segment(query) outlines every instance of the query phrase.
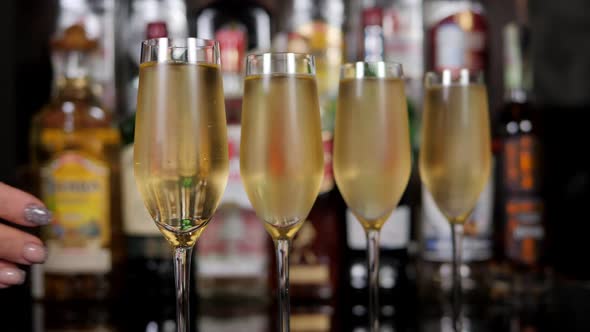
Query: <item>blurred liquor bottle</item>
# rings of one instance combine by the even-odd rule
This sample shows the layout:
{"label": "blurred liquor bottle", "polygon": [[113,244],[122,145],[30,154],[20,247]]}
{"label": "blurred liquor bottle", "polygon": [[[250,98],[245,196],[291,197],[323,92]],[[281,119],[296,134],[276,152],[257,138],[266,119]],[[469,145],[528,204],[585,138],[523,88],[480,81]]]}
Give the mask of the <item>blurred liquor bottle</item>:
{"label": "blurred liquor bottle", "polygon": [[[340,331],[341,325],[338,316],[345,298],[342,287],[344,280],[343,276],[345,251],[344,206],[342,198],[336,188],[326,192],[320,193],[305,223],[294,238],[290,255],[290,288],[292,316],[291,321],[292,329],[296,331]],[[271,281],[276,284],[277,277],[275,264]]]}
{"label": "blurred liquor bottle", "polygon": [[58,34],[73,25],[79,25],[83,26],[89,38],[97,41],[97,50],[88,56],[92,59],[89,63],[89,73],[93,80],[91,84],[91,88],[95,96],[99,99],[101,104],[108,109],[114,110],[116,105],[116,94],[117,90],[115,73],[116,13],[120,4],[113,0],[80,0],[76,1],[68,0],[59,0],[59,9],[56,28]]}
{"label": "blurred liquor bottle", "polygon": [[186,6],[184,0],[133,0],[127,3],[129,7],[125,12],[130,16],[121,18],[123,27],[120,33],[121,53],[121,62],[118,72],[118,80],[121,84],[120,93],[124,95],[122,106],[124,116],[132,117],[136,109],[141,42],[147,38],[167,37],[172,38],[183,38],[188,36],[188,27]]}
{"label": "blurred liquor bottle", "polygon": [[[343,0],[291,0],[283,3],[281,10],[282,14],[279,23],[279,32],[273,41],[273,47],[275,51],[286,51],[313,54],[316,61],[316,73],[320,102],[325,149],[325,158],[331,163],[332,152],[331,147],[339,79],[340,67],[343,61],[345,52],[344,37],[344,29],[345,8]],[[333,187],[333,177],[330,173],[323,183],[322,187],[324,192]]]}
{"label": "blurred liquor bottle", "polygon": [[[220,43],[220,48],[226,111],[229,115],[236,116],[240,115],[243,90],[243,75],[244,57],[249,53],[269,51],[271,47],[271,32],[272,24],[270,12],[260,1],[246,0],[217,0],[209,2],[205,7],[200,8],[190,15],[189,23],[192,34],[200,38],[213,39]],[[239,122],[239,117],[229,119],[230,122]]]}
{"label": "blurred liquor bottle", "polygon": [[417,152],[419,144],[419,125],[422,94],[422,80],[424,64],[423,53],[422,0],[364,0],[361,16],[361,38],[359,59],[366,61],[388,61],[401,63],[403,67],[409,111],[413,151]]}
{"label": "blurred liquor bottle", "polygon": [[[340,68],[344,55],[344,20],[345,8],[343,0],[292,0],[282,4],[279,25],[279,33],[273,41],[273,48],[277,51],[285,51],[307,53],[315,56],[319,98],[322,123],[322,133],[324,148],[324,177],[319,194],[307,220],[294,238],[290,256],[290,291],[292,306],[292,329],[299,331],[340,331],[336,313],[342,303],[343,293],[340,287],[343,281],[345,240],[344,203],[334,181],[332,165],[333,129]],[[276,286],[276,265],[273,258],[270,282]]]}
{"label": "blurred liquor bottle", "polygon": [[121,234],[118,151],[120,142],[119,133],[113,125],[112,113],[104,108],[93,93],[90,56],[98,47],[97,40],[89,38],[83,25],[74,25],[57,34],[52,43],[55,76],[54,94],[50,102],[33,118],[32,131],[32,162],[40,178],[39,195],[54,215],[53,223],[41,231],[49,251],[49,257],[44,265],[35,266],[33,273],[33,296],[47,300],[104,299],[118,294],[116,287],[119,283],[123,252]]}
{"label": "blurred liquor bottle", "polygon": [[221,66],[223,79],[226,113],[228,121],[228,138],[230,158],[230,173],[227,186],[216,214],[206,230],[206,234],[197,245],[196,258],[197,291],[201,297],[231,300],[231,298],[247,298],[265,301],[267,297],[268,277],[268,263],[271,258],[265,230],[262,223],[258,219],[248,199],[241,180],[239,163],[241,124],[241,106],[243,90],[243,74],[245,57],[248,53],[270,49],[271,37],[271,18],[268,10],[259,3],[254,1],[223,0],[211,2],[191,15],[190,22],[198,37],[217,40],[220,44]]}
{"label": "blurred liquor bottle", "polygon": [[488,59],[488,26],[486,14],[482,3],[477,0],[425,0],[423,17],[425,33],[425,48],[426,70],[433,70],[468,68],[474,71],[485,71]]}
{"label": "blurred liquor bottle", "polygon": [[[159,298],[163,301],[174,301],[173,264],[170,246],[160,232],[146,208],[135,183],[133,162],[136,94],[137,76],[128,83],[128,107],[125,111],[126,115],[119,124],[122,138],[122,147],[120,151],[121,173],[121,194],[123,226],[126,241],[127,257],[127,264],[125,268],[127,298],[140,298],[146,301]],[[133,1],[133,10],[130,20],[126,22],[128,50],[131,61],[127,62],[129,70],[136,71],[139,60],[139,53],[142,39],[163,38],[169,36],[169,20],[183,17],[178,13],[168,13],[169,7],[174,2],[144,1]],[[182,23],[174,22],[178,37],[183,35]]]}
{"label": "blurred liquor bottle", "polygon": [[[485,71],[487,62],[487,21],[483,6],[479,1],[457,0],[426,0],[424,4],[425,48],[426,70],[434,70],[467,68],[475,72]],[[421,248],[421,260],[419,272],[420,295],[423,300],[438,302],[447,297],[441,296],[451,288],[451,235],[449,223],[437,207],[431,195],[426,189],[422,187],[420,232]],[[482,193],[470,218],[465,225],[465,238],[463,244],[463,264],[462,268],[463,286],[467,301],[482,302],[489,284],[487,277],[488,263],[493,255],[493,240],[494,175],[492,175],[486,187]]]}
{"label": "blurred liquor bottle", "polygon": [[[544,249],[546,232],[545,227],[544,200],[542,194],[542,164],[542,146],[540,138],[540,120],[539,115],[531,101],[532,69],[530,49],[530,31],[526,23],[526,15],[519,15],[520,20],[507,24],[503,29],[504,47],[504,61],[505,105],[497,112],[496,137],[500,151],[498,174],[498,213],[501,217],[500,251],[509,263],[515,291],[526,291],[541,292],[546,282],[544,273],[545,265]],[[524,7],[521,11],[527,11]]]}
{"label": "blurred liquor bottle", "polygon": [[[421,85],[422,66],[421,37],[421,1],[364,1],[358,12],[352,12],[351,16],[359,16],[359,52],[357,59],[367,61],[389,61],[398,62],[412,58],[406,72],[406,63],[402,63],[405,73],[414,73],[412,77],[406,75],[406,88],[413,79]],[[397,208],[388,219],[381,232],[380,278],[379,283],[381,328],[385,330],[403,329],[408,325],[411,315],[403,314],[408,310],[412,310],[413,270],[411,255],[409,251],[414,212],[419,185],[417,177],[413,176]],[[368,324],[368,305],[367,248],[365,231],[349,209],[346,213],[346,260],[345,283],[346,305],[342,312],[348,327],[344,331],[366,331]],[[409,119],[414,119],[414,99],[408,95],[408,103]],[[416,136],[412,135],[412,145],[416,142]],[[410,124],[414,135],[414,124],[413,120]]]}

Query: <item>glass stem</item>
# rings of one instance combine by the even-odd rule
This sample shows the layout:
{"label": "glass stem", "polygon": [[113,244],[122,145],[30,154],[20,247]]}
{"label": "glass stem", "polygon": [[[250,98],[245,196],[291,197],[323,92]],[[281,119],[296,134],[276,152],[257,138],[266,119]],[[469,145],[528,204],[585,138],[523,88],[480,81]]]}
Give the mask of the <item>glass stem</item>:
{"label": "glass stem", "polygon": [[379,239],[380,235],[379,230],[370,229],[366,231],[368,251],[367,249],[368,259],[369,287],[369,332],[379,332],[379,296],[378,298],[379,290],[379,256],[380,252]]}
{"label": "glass stem", "polygon": [[190,332],[189,297],[190,296],[189,289],[190,268],[193,246],[189,247],[179,247],[175,248],[174,264],[177,306],[177,332]]}
{"label": "glass stem", "polygon": [[277,262],[279,289],[278,299],[279,301],[279,332],[290,332],[290,323],[289,321],[290,309],[288,288],[289,286],[289,256],[290,240],[286,239],[280,239],[275,241]]}
{"label": "glass stem", "polygon": [[462,306],[462,297],[461,274],[462,256],[463,234],[463,224],[457,223],[453,223],[451,226],[452,248],[453,257],[452,262],[452,290],[451,297],[452,303],[453,327],[455,332],[462,332],[462,318],[461,314]]}

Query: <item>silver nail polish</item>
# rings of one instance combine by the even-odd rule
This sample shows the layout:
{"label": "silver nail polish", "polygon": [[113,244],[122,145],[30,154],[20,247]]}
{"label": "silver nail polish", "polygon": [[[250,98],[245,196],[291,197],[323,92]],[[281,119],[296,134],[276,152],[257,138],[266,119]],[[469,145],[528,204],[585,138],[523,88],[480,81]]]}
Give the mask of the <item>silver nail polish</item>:
{"label": "silver nail polish", "polygon": [[39,225],[45,225],[49,224],[52,218],[52,213],[47,209],[45,207],[34,204],[30,204],[25,207],[24,214],[25,219],[30,222]]}

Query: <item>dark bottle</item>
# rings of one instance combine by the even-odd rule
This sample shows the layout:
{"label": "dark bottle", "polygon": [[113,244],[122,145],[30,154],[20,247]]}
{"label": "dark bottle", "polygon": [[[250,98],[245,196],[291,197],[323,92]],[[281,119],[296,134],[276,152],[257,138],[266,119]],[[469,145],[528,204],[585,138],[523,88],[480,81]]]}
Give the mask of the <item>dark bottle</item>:
{"label": "dark bottle", "polygon": [[228,114],[239,113],[241,106],[241,99],[243,91],[242,84],[242,73],[245,55],[249,52],[270,50],[271,38],[271,17],[268,10],[257,1],[245,0],[216,0],[197,10],[191,17],[189,23],[192,33],[201,38],[214,39],[220,42],[220,49],[226,110]]}
{"label": "dark bottle", "polygon": [[541,150],[539,136],[539,120],[529,99],[530,89],[530,71],[528,57],[529,30],[525,27],[513,23],[507,25],[504,30],[505,64],[505,86],[506,102],[499,112],[497,130],[501,148],[501,172],[502,214],[504,221],[504,255],[515,264],[533,266],[539,263],[544,236],[543,219],[543,201],[541,195]]}
{"label": "dark bottle", "polygon": [[227,301],[229,306],[238,299],[259,303],[267,300],[268,274],[269,260],[274,260],[267,244],[268,237],[261,222],[257,217],[247,197],[240,175],[241,108],[243,89],[243,73],[245,57],[248,53],[270,49],[271,37],[271,18],[267,9],[257,2],[253,1],[220,0],[211,2],[198,10],[189,18],[192,31],[197,37],[217,40],[220,46],[221,66],[223,81],[226,117],[228,122],[228,136],[230,167],[228,182],[217,211],[204,236],[197,245],[196,256],[196,288],[200,297],[216,301]]}
{"label": "dark bottle", "polygon": [[[137,0],[132,2],[133,6],[130,20],[126,22],[128,42],[133,43],[136,53],[131,46],[128,52],[130,63],[127,68],[134,77],[127,82],[127,115],[120,123],[122,146],[120,158],[121,162],[123,225],[127,248],[126,284],[124,300],[119,302],[115,308],[116,312],[126,312],[121,317],[117,317],[123,330],[130,331],[139,330],[176,331],[176,318],[174,273],[172,249],[159,230],[146,208],[137,188],[133,172],[133,160],[135,129],[135,119],[139,57],[136,49],[142,40],[156,38],[178,38],[186,36],[186,24],[184,3],[177,0]],[[143,310],[125,310],[140,304]],[[191,273],[191,281],[195,277]]]}
{"label": "dark bottle", "polygon": [[[415,288],[413,260],[409,249],[412,229],[412,216],[415,212],[413,203],[418,195],[415,181],[411,180],[398,206],[393,212],[382,228],[380,238],[381,251],[379,273],[379,287],[380,323],[383,329],[388,326],[394,330],[403,329],[411,324],[409,311],[411,312],[415,296],[413,293]],[[368,286],[366,242],[365,231],[349,209],[346,214],[347,244],[346,286],[347,304],[344,314],[351,327],[364,328],[368,327]]]}
{"label": "dark bottle", "polygon": [[[345,240],[344,217],[345,207],[344,202],[337,188],[333,184],[328,191],[319,194],[307,219],[293,239],[290,255],[289,268],[292,330],[305,331],[310,327],[314,331],[340,331],[339,313],[346,298],[346,293],[341,289],[344,282],[343,273],[345,269]],[[277,290],[276,261],[272,260],[270,275],[271,289]],[[326,179],[326,173],[324,180],[333,182],[333,179]]]}
{"label": "dark bottle", "polygon": [[[332,166],[333,129],[339,71],[344,52],[343,35],[343,23],[344,4],[342,0],[289,0],[282,5],[281,19],[278,24],[280,32],[274,39],[274,49],[278,51],[297,52],[313,54],[316,61],[316,73],[322,125],[322,136],[324,151],[324,175],[319,194],[306,222],[302,226],[293,240],[290,256],[290,294],[293,314],[291,320],[298,330],[305,330],[299,322],[305,321],[298,317],[312,317],[312,321],[317,323],[315,328],[321,331],[329,331],[336,327],[333,316],[343,294],[339,288],[342,281],[344,245],[344,204],[341,196],[335,185]],[[276,283],[276,271],[273,265],[270,282]]]}
{"label": "dark bottle", "polygon": [[546,234],[544,207],[544,201],[542,193],[542,149],[540,137],[540,120],[534,106],[530,101],[531,71],[529,58],[530,32],[524,24],[510,23],[504,29],[505,87],[506,102],[498,113],[496,135],[500,152],[498,184],[499,204],[497,210],[502,219],[499,242],[499,251],[508,263],[513,279],[512,286],[516,292],[524,291],[541,292],[546,281],[544,274],[544,250]]}
{"label": "dark bottle", "polygon": [[148,38],[168,37],[173,38],[184,38],[188,36],[188,27],[186,6],[184,0],[132,0],[128,1],[120,1],[126,3],[129,10],[129,15],[121,24],[124,30],[120,32],[121,42],[125,55],[121,54],[121,64],[118,70],[118,79],[125,88],[118,91],[126,97],[122,98],[124,106],[122,107],[125,114],[130,114],[135,112],[137,99],[140,58],[139,54],[142,41]]}
{"label": "dark bottle", "polygon": [[344,248],[343,223],[343,214],[344,208],[342,199],[338,191],[333,186],[332,189],[319,195],[306,221],[293,239],[290,257],[290,292],[293,303],[302,302],[323,302],[336,304],[341,294],[339,289]]}
{"label": "dark bottle", "polygon": [[[135,119],[135,106],[127,110],[130,114],[121,121],[120,126],[122,145],[120,154],[121,166],[121,196],[124,234],[125,234],[127,254],[127,264],[125,268],[126,282],[127,286],[125,290],[127,294],[126,299],[132,298],[144,301],[174,301],[174,273],[171,247],[160,232],[146,208],[135,183],[133,162]],[[135,1],[134,6],[134,13],[130,22],[130,31],[135,29],[144,33],[143,37],[137,36],[140,40],[169,37],[169,25],[162,17],[166,17],[165,12],[156,18],[148,14],[164,4],[152,1]],[[129,320],[134,321],[133,314]],[[146,25],[141,27],[140,22]]]}

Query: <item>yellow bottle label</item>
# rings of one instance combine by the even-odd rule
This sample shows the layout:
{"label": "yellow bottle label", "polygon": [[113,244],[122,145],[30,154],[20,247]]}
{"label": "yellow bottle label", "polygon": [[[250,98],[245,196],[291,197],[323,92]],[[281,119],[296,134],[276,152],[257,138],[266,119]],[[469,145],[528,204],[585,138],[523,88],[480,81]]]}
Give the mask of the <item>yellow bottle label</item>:
{"label": "yellow bottle label", "polygon": [[45,266],[45,271],[51,273],[105,273],[111,271],[110,236],[110,189],[109,180],[110,174],[108,166],[104,161],[98,160],[76,151],[67,151],[60,154],[43,167],[41,172],[42,180],[42,197],[47,206],[54,214],[53,224],[46,229],[44,234],[49,253]]}

